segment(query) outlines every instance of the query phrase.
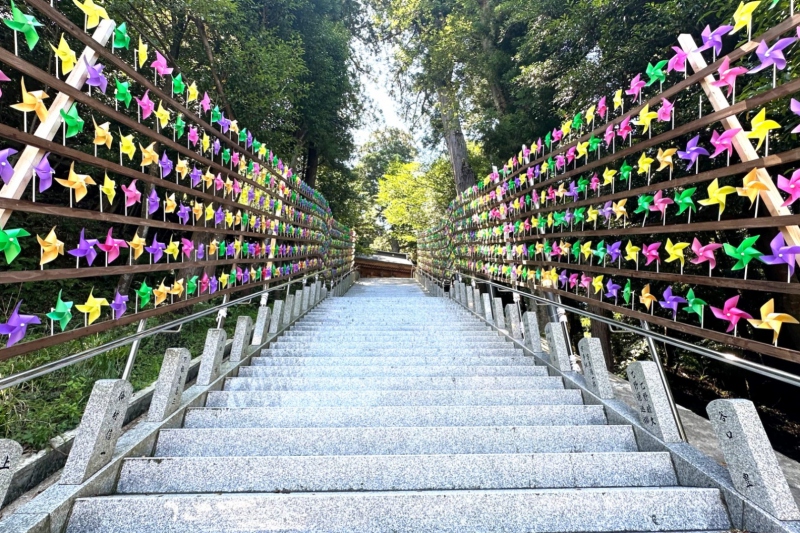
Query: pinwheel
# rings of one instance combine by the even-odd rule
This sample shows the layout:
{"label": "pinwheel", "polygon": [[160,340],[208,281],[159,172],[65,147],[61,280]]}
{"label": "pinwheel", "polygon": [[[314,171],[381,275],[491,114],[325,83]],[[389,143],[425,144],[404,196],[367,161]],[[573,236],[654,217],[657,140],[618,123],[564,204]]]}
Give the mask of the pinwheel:
{"label": "pinwheel", "polygon": [[173,72],[173,68],[168,67],[166,60],[160,52],[156,51],[156,58],[150,65],[161,78],[172,73]]}
{"label": "pinwheel", "polygon": [[187,91],[187,103],[194,101],[196,101],[198,97],[198,90],[196,84],[196,82],[193,82],[188,86]]}
{"label": "pinwheel", "polygon": [[165,285],[163,279],[158,288],[153,289],[153,295],[155,296],[154,307],[156,307],[160,304],[165,300],[168,293],[168,289]]}
{"label": "pinwheel", "polygon": [[139,40],[138,47],[136,51],[137,60],[139,69],[143,67],[147,59],[148,50],[149,46],[145,43],[143,41],[140,34]]}
{"label": "pinwheel", "polygon": [[[108,122],[98,125],[93,116],[92,119],[95,130],[95,136],[93,142],[95,146],[95,151],[97,145],[106,145],[109,150],[113,141],[113,136],[109,130],[110,126],[110,122]],[[95,154],[96,157],[96,151]]]}
{"label": "pinwheel", "polygon": [[605,293],[605,297],[610,299],[614,298],[616,305],[616,301],[619,296],[619,289],[622,287],[618,284],[614,283],[613,279],[609,279],[606,284],[606,288],[607,292]]}
{"label": "pinwheel", "polygon": [[583,260],[589,259],[589,257],[593,255],[593,251],[591,247],[592,243],[593,242],[589,241],[585,243],[583,243],[580,247],[580,251],[583,255]]}
{"label": "pinwheel", "polygon": [[661,84],[666,80],[666,75],[663,69],[667,66],[668,62],[667,60],[663,60],[658,62],[654,65],[648,63],[645,74],[647,75],[649,79],[646,85],[648,87],[652,85],[657,81]]}
{"label": "pinwheel", "polygon": [[687,306],[681,309],[684,311],[691,314],[696,314],[700,319],[701,328],[703,327],[704,317],[704,308],[707,304],[705,301],[695,296],[694,290],[690,288],[686,296],[686,300]]}
{"label": "pinwheel", "polygon": [[728,322],[728,327],[725,332],[734,331],[734,336],[736,336],[736,331],[739,320],[743,318],[748,319],[752,319],[751,315],[735,307],[738,303],[739,297],[738,295],[727,299],[722,309],[710,306],[713,313],[718,319]]}
{"label": "pinwheel", "polygon": [[596,224],[597,218],[600,212],[598,210],[591,206],[590,205],[587,209],[587,222],[594,222],[596,226]]}
{"label": "pinwheel", "polygon": [[646,152],[642,152],[638,161],[637,164],[638,167],[637,174],[641,175],[646,174],[649,176],[652,163],[654,162],[654,159],[648,157]]}
{"label": "pinwheel", "polygon": [[592,279],[591,285],[594,290],[594,294],[600,293],[602,291],[603,287],[603,281],[604,275],[600,275],[593,278]]}
{"label": "pinwheel", "polygon": [[177,203],[175,193],[173,193],[166,197],[165,196],[164,205],[164,213],[173,213],[177,207]]}
{"label": "pinwheel", "polygon": [[200,278],[199,289],[200,294],[201,294],[208,291],[209,285],[209,280],[210,282],[208,275],[204,271],[202,278]]}
{"label": "pinwheel", "polygon": [[72,191],[74,191],[75,201],[80,202],[85,197],[88,192],[87,185],[97,185],[90,176],[76,173],[74,170],[74,161],[70,167],[70,171],[67,179],[56,178],[56,181],[63,186],[71,190],[70,199],[70,205],[72,202]]}
{"label": "pinwheel", "polygon": [[113,227],[109,229],[105,242],[98,244],[98,248],[106,254],[106,266],[117,258],[120,252],[120,248],[128,248],[127,243],[122,239],[117,239],[112,237]]}
{"label": "pinwheel", "polygon": [[626,305],[631,303],[632,291],[631,280],[627,279],[625,286],[623,290],[623,298]]}
{"label": "pinwheel", "polygon": [[172,171],[173,167],[173,163],[167,156],[166,150],[164,151],[160,160],[159,165],[161,169],[161,175],[162,179],[169,175]]}
{"label": "pinwheel", "polygon": [[190,209],[185,205],[181,203],[178,211],[177,216],[180,222],[184,225],[188,222]]}
{"label": "pinwheel", "polygon": [[653,197],[653,205],[649,206],[649,210],[654,212],[656,211],[662,213],[662,220],[665,225],[665,220],[666,210],[668,206],[674,203],[672,199],[668,197],[663,197],[663,191],[658,191]]}
{"label": "pinwheel", "polygon": [[615,134],[613,125],[608,125],[605,131],[604,136],[604,141],[607,147],[611,147],[615,137]]}
{"label": "pinwheel", "polygon": [[0,324],[0,335],[8,335],[8,339],[6,347],[10,347],[23,339],[26,334],[28,326],[41,324],[40,319],[34,315],[24,315],[19,313],[23,300],[19,300],[5,324]]}
{"label": "pinwheel", "polygon": [[756,204],[755,215],[757,218],[758,212],[758,205],[760,198],[760,191],[764,191],[768,190],[767,185],[760,180],[758,176],[758,168],[754,168],[744,176],[742,184],[744,186],[735,188],[739,196],[745,196],[749,198],[751,202],[751,207]]}
{"label": "pinwheel", "polygon": [[214,106],[214,107],[211,112],[211,115],[210,120],[212,124],[218,122],[222,117],[221,110],[220,112],[219,106]]}
{"label": "pinwheel", "polygon": [[649,104],[646,104],[641,110],[635,124],[639,125],[644,126],[642,133],[650,132],[651,137],[650,127],[652,121],[658,118],[658,112],[650,111]]}
{"label": "pinwheel", "polygon": [[195,202],[192,207],[192,212],[194,216],[195,221],[201,219],[203,214],[203,206],[202,202]]}
{"label": "pinwheel", "polygon": [[171,114],[168,110],[163,108],[162,102],[160,101],[157,109],[154,113],[157,119],[159,126],[163,129],[168,125],[170,118]]}
{"label": "pinwheel", "polygon": [[722,248],[722,244],[714,243],[712,242],[703,246],[698,239],[694,237],[691,248],[696,257],[690,260],[691,263],[696,264],[700,264],[707,261],[709,265],[709,276],[711,276],[711,272],[716,266],[715,250]]}
{"label": "pinwheel", "polygon": [[677,216],[688,210],[689,222],[691,221],[691,215],[692,211],[696,211],[696,206],[694,202],[693,197],[696,191],[696,186],[682,191],[675,190],[675,194],[673,200],[678,209]]}
{"label": "pinwheel", "polygon": [[105,94],[107,88],[108,80],[102,73],[104,66],[98,63],[94,65],[90,65],[84,55],[84,60],[87,71],[87,75],[86,84],[90,87],[98,87],[102,93]]}
{"label": "pinwheel", "polygon": [[733,26],[727,25],[723,25],[712,31],[709,25],[702,31],[701,36],[703,44],[693,52],[700,52],[708,49],[712,49],[714,54],[714,60],[716,60],[716,56],[720,54],[723,45],[722,40],[723,36],[732,30]]}
{"label": "pinwheel", "polygon": [[599,99],[599,100],[597,104],[597,108],[596,110],[598,115],[605,117],[608,110],[606,103],[606,97],[604,96]]}
{"label": "pinwheel", "polygon": [[126,108],[129,107],[133,97],[129,89],[129,82],[120,82],[119,79],[115,79],[116,87],[115,93],[115,97],[116,101],[125,103]]}
{"label": "pinwheel", "polygon": [[650,291],[650,284],[645,285],[639,298],[640,302],[645,305],[646,309],[651,311],[651,315],[653,310],[651,307],[652,304],[658,301],[656,296],[652,295]]}
{"label": "pinwheel", "polygon": [[752,15],[754,11],[760,4],[760,0],[752,1],[747,3],[741,2],[737,8],[733,16],[734,22],[734,26],[730,33],[733,34],[737,32],[744,27],[748,27],[748,41],[750,38],[750,32],[752,20]]}
{"label": "pinwheel", "polygon": [[696,173],[699,172],[699,157],[702,155],[709,156],[709,152],[704,148],[697,146],[699,139],[699,135],[697,135],[688,142],[685,151],[678,150],[677,155],[683,159],[688,161],[687,170],[690,170],[695,165]]}
{"label": "pinwheel", "polygon": [[153,291],[153,289],[147,285],[146,281],[143,281],[140,286],[135,292],[137,296],[137,305],[136,312],[138,312],[138,308],[145,308],[150,301]]}
{"label": "pinwheel", "polygon": [[676,53],[669,61],[667,65],[667,73],[673,71],[682,72],[686,73],[686,61],[688,54],[682,49],[673,45],[672,50]]}
{"label": "pinwheel", "polygon": [[174,241],[171,236],[169,243],[164,251],[168,256],[172,256],[173,260],[176,260],[180,252],[180,250],[177,242]]}
{"label": "pinwheel", "polygon": [[209,149],[211,145],[210,140],[210,138],[204,131],[201,142],[202,152],[207,152]]}
{"label": "pinwheel", "polygon": [[52,311],[45,315],[54,322],[58,322],[60,327],[61,331],[65,330],[72,317],[71,309],[73,305],[73,302],[64,302],[62,299],[62,291],[59,291],[56,304]]}
{"label": "pinwheel", "polygon": [[93,296],[93,289],[86,301],[83,305],[75,305],[76,309],[84,314],[86,321],[88,315],[88,321],[87,325],[90,325],[99,318],[102,306],[109,306],[107,299],[98,299]]}
{"label": "pinwheel", "polygon": [[718,155],[724,152],[727,152],[728,164],[730,163],[730,159],[733,149],[733,138],[742,130],[738,128],[735,128],[724,131],[721,135],[716,130],[712,132],[712,137],[710,141],[715,150],[709,157],[714,158]]}
{"label": "pinwheel", "polygon": [[137,190],[136,186],[137,180],[134,178],[128,186],[124,185],[121,186],[122,190],[125,195],[125,208],[130,207],[140,202],[141,200],[141,192]]}
{"label": "pinwheel", "polygon": [[112,44],[112,51],[116,48],[120,48],[129,49],[130,43],[130,36],[128,35],[126,23],[122,21],[122,23],[115,27],[114,32]]}
{"label": "pinwheel", "polygon": [[624,111],[624,102],[622,96],[622,89],[618,89],[615,93],[612,101],[614,110],[621,109]]}
{"label": "pinwheel", "polygon": [[[209,294],[213,294],[217,291],[219,284],[218,280],[215,275],[209,279]],[[236,268],[239,269],[239,267]]]}
{"label": "pinwheel", "polygon": [[211,107],[211,102],[207,92],[204,92],[204,95],[200,103],[204,113],[208,113]]}
{"label": "pinwheel", "polygon": [[581,273],[581,277],[579,285],[580,287],[585,289],[586,290],[588,295],[589,287],[591,286],[592,278],[583,273]]}
{"label": "pinwheel", "polygon": [[678,308],[679,304],[687,303],[687,300],[680,296],[672,294],[672,287],[670,286],[664,291],[663,296],[663,300],[658,302],[662,308],[672,310],[673,316],[673,320],[675,321],[677,316]]}
{"label": "pinwheel", "polygon": [[3,252],[7,263],[11,264],[21,251],[21,247],[19,243],[19,238],[30,236],[29,231],[19,228],[4,230],[0,228],[0,252]]}
{"label": "pinwheel", "polygon": [[[26,15],[16,7],[15,3],[11,0],[11,5],[12,19],[2,19],[5,25],[14,31],[22,33],[25,37],[29,50],[33,50],[38,42],[39,38],[38,34],[35,28],[42,25],[31,15]],[[18,55],[16,33],[15,34],[15,55]]]}
{"label": "pinwheel", "polygon": [[603,173],[603,186],[610,185],[612,186],[612,192],[614,187],[614,178],[618,172],[616,170],[610,169],[606,167]]}
{"label": "pinwheel", "polygon": [[744,279],[747,279],[747,270],[749,262],[754,258],[761,257],[762,253],[753,246],[760,236],[756,236],[746,238],[736,247],[725,242],[723,246],[726,254],[737,261],[731,270],[736,270],[745,269]]}
{"label": "pinwheel", "polygon": [[171,295],[179,297],[183,294],[184,290],[183,283],[183,279],[173,281],[172,285],[167,292]]}
{"label": "pinwheel", "polygon": [[139,147],[142,154],[142,160],[140,166],[144,167],[148,166],[152,164],[157,164],[159,159],[157,154],[154,149],[155,145],[155,141],[145,148],[140,143]]}
{"label": "pinwheel", "polygon": [[637,271],[638,269],[638,258],[641,248],[633,245],[631,241],[629,240],[625,248],[626,255],[625,256],[625,261],[633,261],[637,263]]}
{"label": "pinwheel", "polygon": [[623,139],[624,142],[625,138],[630,136],[632,139],[632,128],[630,125],[630,116],[626,116],[620,123],[617,131],[617,135]]}
{"label": "pinwheel", "polygon": [[625,90],[625,94],[631,96],[634,102],[641,99],[641,90],[646,86],[646,82],[641,79],[641,74],[638,74],[631,80],[629,89]]}
{"label": "pinwheel", "polygon": [[748,318],[748,322],[755,327],[759,329],[768,329],[773,331],[773,345],[778,346],[778,339],[782,325],[785,323],[796,324],[800,323],[797,319],[786,313],[778,313],[774,312],[774,299],[771,299],[760,307],[760,311],[761,319],[756,319]]}
{"label": "pinwheel", "polygon": [[662,102],[661,108],[657,111],[656,116],[657,120],[661,122],[669,122],[673,117],[674,104],[670,103],[667,99],[662,98],[661,104]]}
{"label": "pinwheel", "polygon": [[730,59],[726,56],[718,69],[719,79],[712,82],[712,86],[721,88],[726,87],[728,88],[727,95],[730,98],[733,94],[733,101],[735,104],[735,94],[736,78],[741,75],[747,73],[747,69],[743,67],[730,67]]}
{"label": "pinwheel", "polygon": [[147,216],[154,214],[160,207],[161,202],[159,197],[155,188],[152,188],[149,195],[147,199]]}
{"label": "pinwheel", "polygon": [[86,18],[85,23],[85,29],[90,29],[95,27],[98,25],[101,18],[107,20],[109,17],[106,11],[103,7],[96,4],[91,0],[85,0],[82,4],[77,0],[73,0],[74,4],[84,13]]}
{"label": "pinwheel", "polygon": [[642,248],[642,253],[644,254],[646,261],[645,266],[649,266],[654,260],[658,266],[660,263],[659,249],[661,245],[661,242],[656,242],[652,244],[644,244]]}
{"label": "pinwheel", "polygon": [[792,177],[788,179],[780,174],[778,177],[778,188],[790,196],[781,205],[781,207],[786,207],[792,205],[800,196],[800,169],[793,171]]}
{"label": "pinwheel", "polygon": [[117,291],[114,298],[110,304],[112,312],[112,319],[117,320],[121,318],[127,310],[127,303],[130,298],[126,295],[122,295]]}
{"label": "pinwheel", "polygon": [[145,91],[145,92],[142,98],[134,97],[136,99],[139,109],[141,113],[141,119],[144,120],[148,118],[153,112],[155,108],[155,104],[149,97],[149,89]]}
{"label": "pinwheel", "polygon": [[684,248],[690,247],[688,242],[680,242],[674,243],[668,238],[665,248],[665,250],[668,254],[668,258],[664,261],[668,263],[678,260],[680,261],[681,269],[681,274],[682,276],[685,259],[684,254]]}
{"label": "pinwheel", "polygon": [[77,58],[75,53],[69,46],[64,37],[64,34],[62,33],[58,48],[55,47],[51,44],[50,46],[56,57],[61,63],[62,74],[66,75],[73,70],[75,65],[77,62]]}
{"label": "pinwheel", "polygon": [[567,283],[568,283],[568,279],[567,270],[562,270],[557,279],[562,289],[566,289]]}
{"label": "pinwheel", "polygon": [[[49,157],[50,153],[48,151],[36,165],[34,168],[35,175],[39,180],[39,192],[43,192],[51,187],[54,171],[49,161]],[[35,191],[34,189],[33,198],[35,202]]]}
{"label": "pinwheel", "polygon": [[766,109],[762,108],[760,112],[751,120],[751,131],[747,133],[747,138],[752,139],[758,139],[757,150],[761,147],[762,143],[766,142],[765,155],[768,154],[769,131],[781,128],[780,124],[773,120],[766,119]]}
{"label": "pinwheel", "polygon": [[186,86],[182,78],[182,74],[178,72],[177,76],[172,76],[172,92],[173,96],[176,94],[182,94],[186,90]]}
{"label": "pinwheel", "polygon": [[699,203],[704,206],[717,205],[719,206],[718,220],[720,219],[726,205],[726,196],[737,191],[734,187],[730,186],[719,187],[718,179],[714,179],[707,189],[708,197],[707,199],[699,200]]}
{"label": "pinwheel", "polygon": [[613,205],[612,201],[607,201],[599,211],[600,213],[605,219],[608,224],[612,215],[614,211],[613,209]]}
{"label": "pinwheel", "polygon": [[787,246],[782,233],[779,231],[770,243],[772,255],[761,255],[758,257],[760,261],[771,265],[786,264],[788,268],[787,282],[791,282],[791,277],[794,273],[796,259],[796,255],[800,254],[800,246],[794,245]]}
{"label": "pinwheel", "polygon": [[120,162],[122,162],[122,153],[128,156],[130,161],[136,153],[136,148],[133,139],[133,134],[125,136],[120,132],[120,137],[119,141],[120,145]]}
{"label": "pinwheel", "polygon": [[773,46],[769,47],[765,41],[761,41],[756,50],[756,55],[760,61],[759,65],[749,71],[748,74],[753,74],[759,72],[764,69],[769,67],[773,67],[773,89],[776,84],[776,71],[785,69],[787,63],[782,51],[795,42],[796,38],[781,38]]}
{"label": "pinwheel", "polygon": [[181,114],[177,114],[175,122],[173,126],[175,136],[179,139],[184,135],[186,123],[183,119]]}
{"label": "pinwheel", "polygon": [[138,236],[138,233],[135,233],[132,241],[127,241],[134,259],[138,259],[144,251],[144,246],[146,242],[144,238]]}
{"label": "pinwheel", "polygon": [[673,162],[672,158],[677,152],[677,148],[671,148],[664,150],[660,148],[656,157],[656,158],[659,163],[659,167],[655,171],[660,171],[668,167],[670,168],[670,179],[671,179],[673,167]]}
{"label": "pinwheel", "polygon": [[81,257],[85,258],[90,267],[97,255],[97,251],[93,248],[100,242],[96,239],[85,239],[85,228],[83,228],[80,233],[79,242],[76,248],[68,251],[69,254],[77,258],[76,263],[76,268],[79,268],[79,260]]}
{"label": "pinwheel", "polygon": [[627,211],[625,207],[627,199],[623,199],[618,202],[613,202],[612,210],[615,216],[615,220],[619,220],[621,218],[627,218]]}
{"label": "pinwheel", "polygon": [[186,292],[187,296],[193,294],[196,290],[197,292],[198,284],[198,276],[194,276],[188,280],[186,288]]}
{"label": "pinwheel", "polygon": [[7,148],[0,151],[0,178],[6,184],[10,181],[13,176],[14,172],[14,167],[8,160],[9,157],[19,152],[16,150],[11,148]]}
{"label": "pinwheel", "polygon": [[189,131],[188,137],[188,141],[191,142],[192,146],[196,146],[199,140],[199,138],[198,129],[194,126],[190,126]]}
{"label": "pinwheel", "polygon": [[78,114],[77,103],[75,101],[66,113],[63,109],[59,111],[64,123],[65,130],[64,134],[65,138],[70,138],[76,135],[82,131],[84,126],[84,121]]}
{"label": "pinwheel", "polygon": [[637,198],[637,207],[634,211],[635,214],[641,213],[645,213],[645,220],[652,204],[654,197],[649,195],[644,194]]}
{"label": "pinwheel", "polygon": [[601,240],[597,245],[595,250],[593,252],[594,256],[598,257],[598,264],[602,264],[604,263],[607,252],[606,246],[604,240]]}

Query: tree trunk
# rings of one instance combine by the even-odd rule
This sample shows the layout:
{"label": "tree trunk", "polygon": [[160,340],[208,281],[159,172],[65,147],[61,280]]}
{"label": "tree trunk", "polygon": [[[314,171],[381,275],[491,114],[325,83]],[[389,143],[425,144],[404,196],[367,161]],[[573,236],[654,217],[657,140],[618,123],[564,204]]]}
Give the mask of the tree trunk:
{"label": "tree trunk", "polygon": [[222,81],[215,67],[214,58],[212,50],[206,34],[204,22],[196,17],[192,17],[198,30],[198,34],[203,45],[209,64],[212,75],[219,97],[230,120],[234,120],[235,117],[231,107],[224,93]]}
{"label": "tree trunk", "polygon": [[319,154],[317,148],[313,143],[309,143],[307,153],[304,177],[304,181],[311,187],[315,187],[316,180],[319,161]]}
{"label": "tree trunk", "polygon": [[445,140],[454,174],[457,191],[462,192],[476,183],[476,176],[468,161],[466,143],[461,126],[457,105],[451,96],[447,87],[441,85],[438,90],[438,95]]}
{"label": "tree trunk", "polygon": [[[613,373],[614,367],[614,359],[612,351],[611,336],[610,328],[607,324],[592,319],[590,329],[592,337],[598,338],[600,340],[606,363],[607,370]],[[597,306],[589,304],[588,311],[592,313],[604,316],[608,314],[605,310]]]}
{"label": "tree trunk", "polygon": [[498,114],[502,116],[506,113],[507,105],[507,101],[504,93],[498,81],[498,74],[497,69],[493,63],[493,59],[496,53],[496,49],[494,43],[497,32],[493,17],[492,7],[488,0],[483,0],[480,2],[481,12],[481,18],[484,28],[483,34],[481,38],[481,45],[484,53],[483,58],[486,63],[485,69],[486,75],[486,80],[489,86],[494,106]]}

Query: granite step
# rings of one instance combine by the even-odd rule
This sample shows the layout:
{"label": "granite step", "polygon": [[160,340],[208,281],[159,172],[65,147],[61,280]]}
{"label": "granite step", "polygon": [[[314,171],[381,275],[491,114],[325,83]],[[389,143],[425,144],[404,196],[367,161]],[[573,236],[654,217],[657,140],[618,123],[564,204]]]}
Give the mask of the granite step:
{"label": "granite step", "polygon": [[563,389],[563,381],[561,377],[496,376],[494,377],[405,377],[333,378],[314,377],[302,378],[243,378],[226,378],[223,390],[233,391],[282,390],[428,390],[469,390],[492,389]]}
{"label": "granite step", "polygon": [[288,347],[270,348],[262,350],[261,356],[289,356],[293,357],[304,356],[371,356],[397,357],[406,356],[444,356],[461,355],[480,356],[489,355],[498,356],[513,355],[522,356],[524,352],[521,348],[515,348],[513,343],[505,343],[503,348],[473,348],[466,351],[456,344],[446,347],[428,347],[423,345],[415,348],[369,347],[355,347],[341,344],[337,347],[317,347],[313,348],[299,347]]}
{"label": "granite step", "polygon": [[296,532],[423,533],[501,532],[508,533],[579,531],[588,532],[726,530],[731,526],[718,489],[664,487],[648,488],[475,490],[451,491],[274,494],[270,493],[151,496],[147,495],[117,495],[77,500],[66,533],[139,533],[143,532],[198,533]]}
{"label": "granite step", "polygon": [[418,366],[423,365],[444,366],[448,365],[465,367],[466,366],[535,366],[535,361],[532,357],[520,356],[482,356],[448,355],[450,356],[406,357],[395,357],[391,358],[381,357],[288,357],[251,357],[251,366],[343,366],[358,365],[370,366],[384,364],[394,366]]}
{"label": "granite step", "polygon": [[295,428],[227,428],[165,429],[160,432],[154,456],[189,457],[232,456],[400,455],[439,454],[562,453],[633,452],[639,451],[632,427],[625,425],[575,425],[571,426],[492,426]]}
{"label": "granite step", "polygon": [[668,452],[632,453],[458,454],[446,455],[392,455],[217,457],[165,457],[128,459],[124,461],[117,488],[119,494],[233,492],[292,492],[517,489],[618,487],[656,487],[677,485],[677,481]]}
{"label": "granite step", "polygon": [[536,390],[528,389],[506,390],[490,389],[486,390],[363,390],[359,391],[347,390],[324,391],[320,390],[306,391],[209,391],[205,407],[319,407],[376,406],[455,405],[575,405],[583,403],[582,392],[574,389],[548,389]]}
{"label": "granite step", "polygon": [[[458,350],[464,352],[476,349],[483,349],[488,350],[508,348],[514,346],[505,340],[496,339],[475,341],[467,340],[460,342],[454,339],[436,339],[428,340],[417,337],[403,340],[400,344],[404,350],[424,348],[426,350]],[[344,342],[337,340],[279,339],[271,344],[271,349],[293,349],[297,348],[312,349],[340,349]],[[395,350],[398,344],[389,339],[379,342],[353,339],[347,342],[347,348],[351,350],[375,349],[390,350]]]}
{"label": "granite step", "polygon": [[365,366],[367,365],[349,366],[337,365],[339,366],[254,366],[244,367],[239,369],[238,377],[322,377],[331,378],[339,376],[344,377],[456,377],[479,376],[483,377],[498,376],[548,376],[548,369],[543,366],[451,366],[439,366],[427,365],[417,366],[399,365],[395,366],[379,365]]}
{"label": "granite step", "polygon": [[228,408],[194,408],[187,410],[184,422],[185,428],[286,427],[339,427],[458,426],[496,426],[517,425],[544,426],[606,424],[606,418],[602,405],[515,405],[511,406],[388,406],[366,407],[304,407]]}

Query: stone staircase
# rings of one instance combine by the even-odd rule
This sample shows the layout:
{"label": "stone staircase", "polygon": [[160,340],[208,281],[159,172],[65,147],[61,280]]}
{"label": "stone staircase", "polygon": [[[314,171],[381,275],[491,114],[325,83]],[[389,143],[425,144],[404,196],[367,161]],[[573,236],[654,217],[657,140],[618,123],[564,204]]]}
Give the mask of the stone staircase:
{"label": "stone staircase", "polygon": [[564,382],[467,311],[447,299],[429,297],[411,280],[367,280],[360,281],[343,298],[328,298],[225,383],[223,390],[209,392],[205,407],[188,409],[182,428],[161,430],[154,456],[126,459],[114,495],[77,500],[67,532],[337,532],[722,531],[731,527],[719,490],[679,486],[669,452],[639,452],[632,426],[607,424],[603,405],[584,405],[581,391],[565,389]]}

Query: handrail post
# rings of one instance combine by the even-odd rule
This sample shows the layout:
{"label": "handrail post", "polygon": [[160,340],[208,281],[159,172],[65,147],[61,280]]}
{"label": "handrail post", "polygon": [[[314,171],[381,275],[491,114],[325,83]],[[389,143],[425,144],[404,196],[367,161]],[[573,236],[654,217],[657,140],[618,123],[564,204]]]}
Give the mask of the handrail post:
{"label": "handrail post", "polygon": [[[649,334],[646,338],[650,352],[658,370],[659,377],[664,387],[667,399],[681,439],[685,443],[687,440],[686,433],[679,415],[675,401],[663,367],[661,359],[657,351],[656,343]],[[649,332],[650,331],[649,324],[643,320],[641,322],[642,328]]]}

